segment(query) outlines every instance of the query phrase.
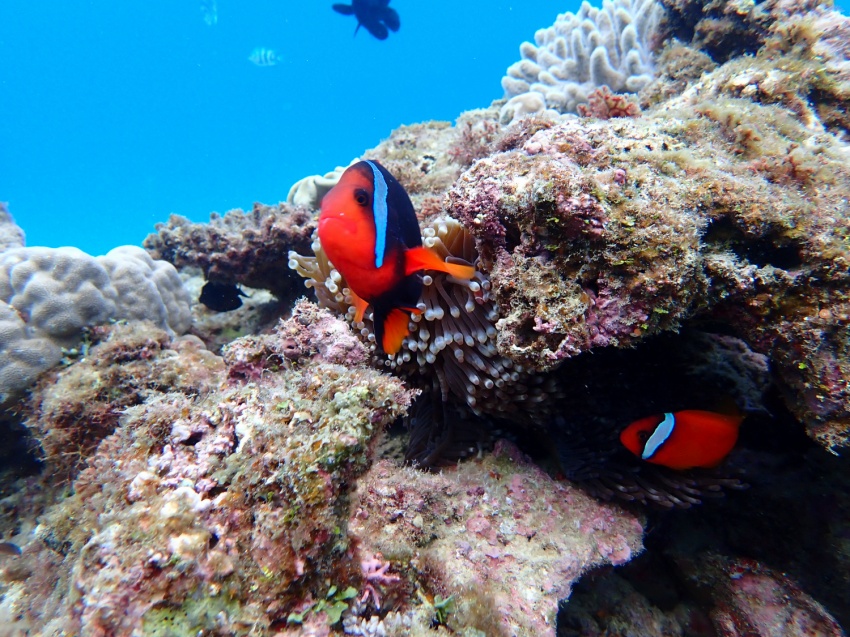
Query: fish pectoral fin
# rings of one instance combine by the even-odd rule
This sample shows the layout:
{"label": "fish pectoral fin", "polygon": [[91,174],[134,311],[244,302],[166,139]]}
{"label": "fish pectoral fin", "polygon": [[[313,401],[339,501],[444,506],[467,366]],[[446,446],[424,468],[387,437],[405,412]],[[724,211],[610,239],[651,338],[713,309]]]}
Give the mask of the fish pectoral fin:
{"label": "fish pectoral fin", "polygon": [[395,355],[401,348],[402,343],[404,339],[409,333],[408,325],[410,319],[408,313],[399,308],[393,308],[387,315],[383,323],[382,348],[387,355]]}
{"label": "fish pectoral fin", "polygon": [[448,263],[432,250],[424,247],[417,247],[406,251],[405,256],[405,274],[409,275],[422,270],[431,270],[443,272],[460,279],[471,279],[475,274],[475,268],[472,266]]}
{"label": "fish pectoral fin", "polygon": [[359,323],[363,321],[366,309],[368,308],[369,304],[368,302],[361,298],[355,293],[349,289],[352,300],[352,303],[356,310],[355,315],[355,323]]}
{"label": "fish pectoral fin", "polygon": [[343,15],[354,15],[354,9],[352,5],[338,4],[333,4],[332,7],[333,10]]}

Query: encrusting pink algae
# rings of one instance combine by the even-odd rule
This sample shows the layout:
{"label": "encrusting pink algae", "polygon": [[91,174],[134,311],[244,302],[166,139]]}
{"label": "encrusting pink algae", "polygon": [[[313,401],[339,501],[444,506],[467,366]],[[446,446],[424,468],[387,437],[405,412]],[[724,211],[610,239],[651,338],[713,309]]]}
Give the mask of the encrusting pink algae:
{"label": "encrusting pink algae", "polygon": [[[36,448],[40,465],[0,475],[0,531],[9,555],[0,554],[0,636],[363,635],[563,636],[568,635],[841,635],[850,611],[841,594],[850,582],[846,457],[850,436],[850,61],[850,19],[829,7],[801,0],[662,1],[664,15],[653,38],[654,79],[633,95],[597,86],[573,115],[541,110],[503,124],[504,100],[461,115],[455,125],[432,122],[401,127],[363,157],[381,162],[411,194],[427,246],[477,269],[469,282],[429,272],[411,336],[393,358],[377,352],[370,318],[355,326],[350,294],[314,236],[319,199],[342,171],[296,183],[290,202],[231,213],[199,225],[175,216],[144,242],[151,256],[171,262],[184,275],[269,290],[279,303],[238,309],[251,334],[195,308],[191,333],[180,336],[142,320],[90,326],[61,363],[4,404],[3,427]],[[747,413],[739,446],[719,468],[681,472],[644,464],[621,449],[616,434],[629,421],[659,411],[701,408],[728,397]]]}

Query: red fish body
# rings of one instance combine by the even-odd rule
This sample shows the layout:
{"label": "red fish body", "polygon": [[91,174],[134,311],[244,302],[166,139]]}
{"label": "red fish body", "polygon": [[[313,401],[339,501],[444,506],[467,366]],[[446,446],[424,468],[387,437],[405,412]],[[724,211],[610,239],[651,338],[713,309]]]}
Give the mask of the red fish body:
{"label": "red fish body", "polygon": [[377,340],[387,354],[396,354],[408,332],[410,313],[415,312],[422,293],[422,279],[418,272],[425,269],[441,271],[460,278],[471,278],[475,272],[473,267],[446,263],[436,254],[422,246],[420,230],[412,203],[403,186],[377,161],[361,161],[346,170],[337,184],[323,197],[318,227],[320,242],[330,261],[344,278],[351,292],[356,296],[357,320],[361,320],[367,304],[372,306]]}
{"label": "red fish body", "polygon": [[730,415],[698,410],[685,410],[677,412],[651,416],[633,422],[620,433],[620,440],[627,449],[645,461],[679,470],[694,468],[710,468],[719,465],[736,444],[740,424],[743,419],[741,415]]}

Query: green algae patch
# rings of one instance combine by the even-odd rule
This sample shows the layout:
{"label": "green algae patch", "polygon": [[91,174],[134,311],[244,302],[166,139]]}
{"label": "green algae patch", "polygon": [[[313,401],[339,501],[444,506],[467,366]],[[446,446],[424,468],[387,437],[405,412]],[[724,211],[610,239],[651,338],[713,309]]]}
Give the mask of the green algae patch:
{"label": "green algae patch", "polygon": [[205,596],[196,598],[189,598],[179,606],[158,606],[146,612],[142,618],[142,633],[147,637],[194,637],[200,634],[207,634],[221,627],[222,615],[229,618],[241,617],[245,614],[239,603],[224,596]]}

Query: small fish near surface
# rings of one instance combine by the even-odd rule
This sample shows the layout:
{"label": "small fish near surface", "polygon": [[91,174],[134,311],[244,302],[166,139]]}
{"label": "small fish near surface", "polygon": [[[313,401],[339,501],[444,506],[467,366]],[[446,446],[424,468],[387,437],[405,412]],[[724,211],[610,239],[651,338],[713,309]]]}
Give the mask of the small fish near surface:
{"label": "small fish near surface", "polygon": [[422,294],[423,282],[419,272],[426,269],[443,272],[458,278],[469,279],[475,275],[474,266],[446,263],[438,254],[422,246],[421,234],[412,202],[401,184],[378,161],[366,160],[352,165],[345,171],[337,184],[323,197],[318,226],[318,234],[323,249],[331,263],[345,279],[356,309],[355,321],[362,321],[367,306],[372,305],[376,340],[385,353],[392,355],[398,352],[409,331],[410,314],[419,312],[416,308]]}
{"label": "small fish near surface", "polygon": [[247,59],[257,66],[262,67],[268,67],[277,65],[282,59],[274,50],[261,47],[256,47]]}
{"label": "small fish near surface", "polygon": [[712,468],[718,466],[732,450],[737,441],[739,429],[743,416],[736,414],[726,414],[697,410],[685,410],[676,412],[650,416],[633,422],[620,433],[620,441],[630,451],[644,461],[678,470],[697,468]]}
{"label": "small fish near surface", "polygon": [[211,310],[218,312],[223,312],[235,310],[242,306],[242,299],[239,297],[248,297],[237,285],[212,281],[207,281],[203,287],[199,297],[199,301]]}
{"label": "small fish near surface", "polygon": [[358,22],[355,32],[355,37],[361,25],[378,40],[385,40],[388,36],[389,31],[396,32],[400,29],[400,21],[398,13],[388,6],[391,0],[353,0],[351,4],[336,4],[332,5],[333,10],[343,15],[354,15]]}

